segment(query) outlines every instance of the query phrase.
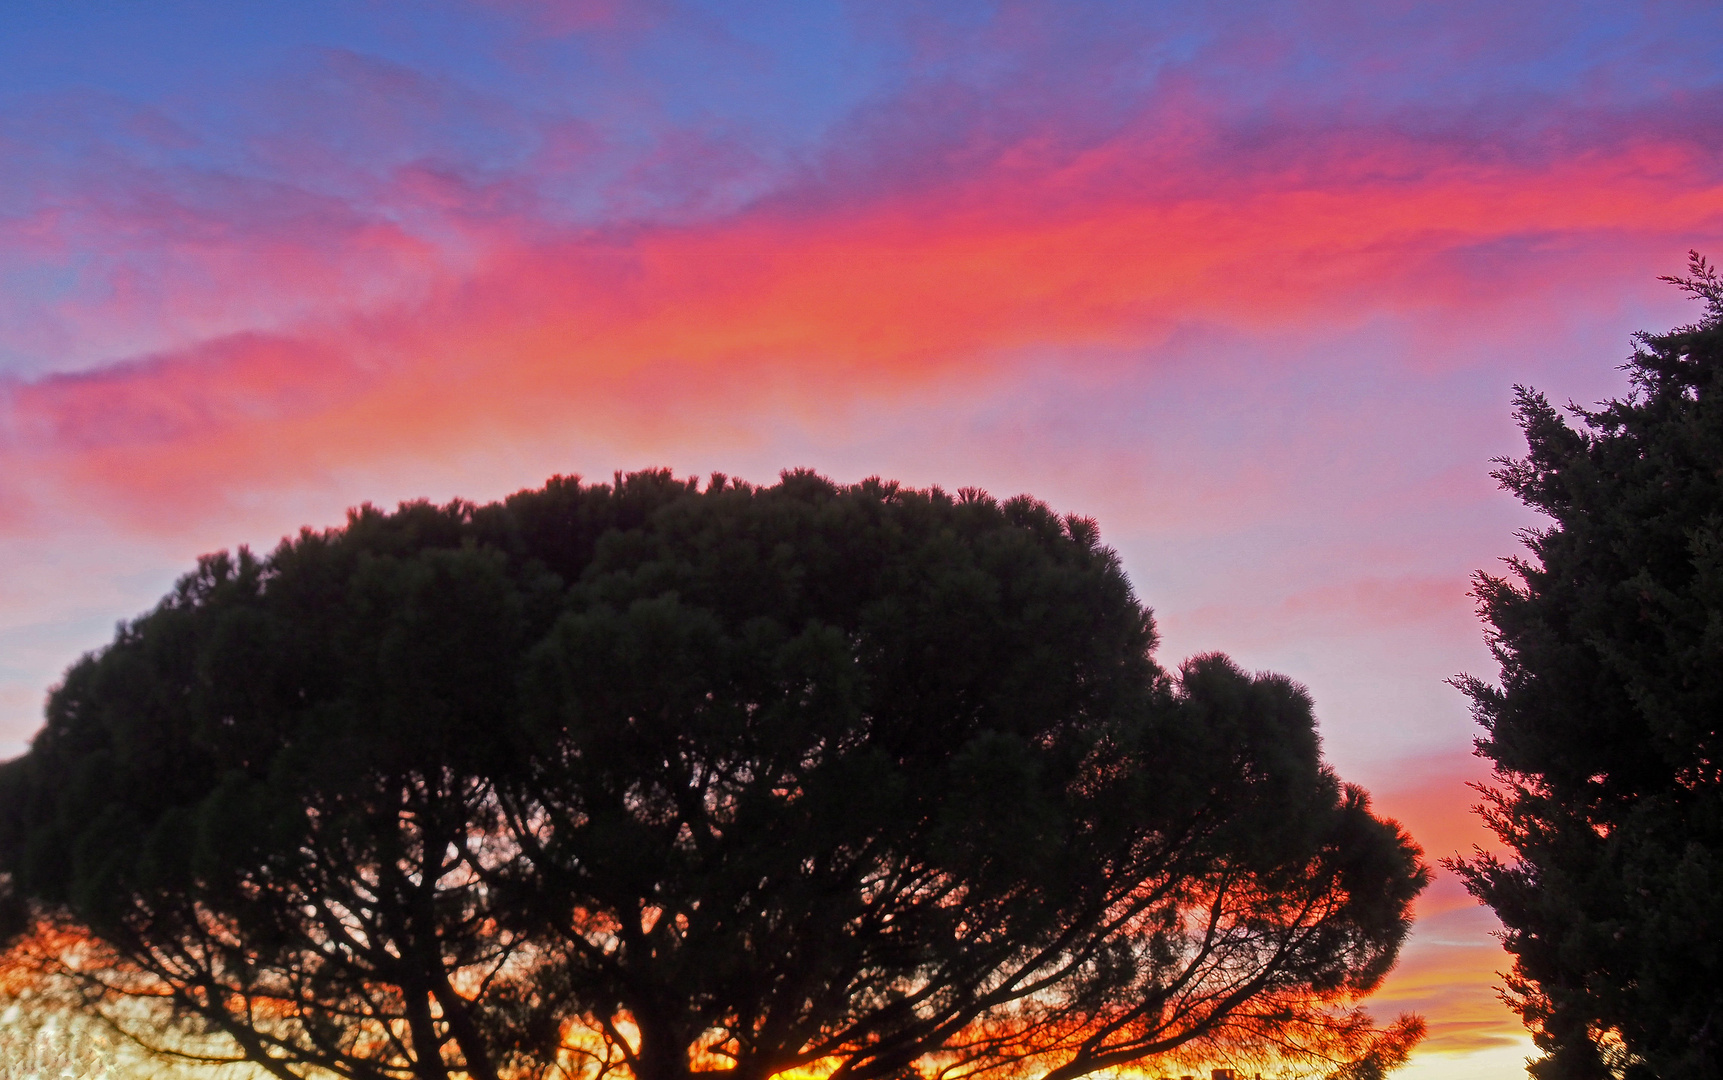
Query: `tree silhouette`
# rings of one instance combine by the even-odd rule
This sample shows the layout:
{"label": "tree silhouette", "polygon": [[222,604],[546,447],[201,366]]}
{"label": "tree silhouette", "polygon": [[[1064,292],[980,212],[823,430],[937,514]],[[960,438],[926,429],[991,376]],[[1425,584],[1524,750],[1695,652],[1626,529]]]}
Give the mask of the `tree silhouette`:
{"label": "tree silhouette", "polygon": [[1500,915],[1515,965],[1507,990],[1546,1055],[1531,1071],[1541,1079],[1718,1077],[1723,1026],[1723,960],[1717,948],[1723,921],[1723,781],[1719,721],[1723,713],[1723,286],[1707,261],[1693,253],[1690,277],[1671,280],[1708,304],[1703,322],[1661,335],[1640,335],[1628,369],[1634,393],[1591,410],[1570,407],[1574,428],[1538,393],[1519,387],[1516,411],[1530,450],[1523,460],[1503,460],[1495,477],[1554,524],[1524,534],[1533,558],[1511,560],[1511,576],[1479,575],[1476,592],[1503,674],[1500,688],[1470,677],[1461,681],[1487,734],[1479,750],[1494,761],[1498,783],[1482,809],[1489,825],[1514,853],[1508,861],[1484,854],[1455,864],[1473,892]]}
{"label": "tree silhouette", "polygon": [[302,534],[267,557],[212,555],[166,599],[69,672],[28,755],[0,768],[0,865],[38,918],[84,928],[90,943],[78,973],[101,995],[161,994],[186,1018],[284,1079],[312,1066],[354,1078],[629,1074],[667,1080],[708,1072],[755,1080],[801,1066],[852,1079],[1023,1072],[1060,1080],[1174,1051],[1261,1052],[1369,1073],[1400,1061],[1420,1030],[1412,1019],[1381,1032],[1352,1006],[1391,966],[1425,873],[1412,843],[1321,763],[1309,699],[1294,683],[1203,656],[1170,675],[1152,662],[1153,624],[1091,522],[1057,516],[1036,501],[904,489],[877,480],[846,488],[802,472],[764,490],[716,476],[704,487],[653,471],[590,486],[562,478],[498,504],[355,511],[344,530]]}

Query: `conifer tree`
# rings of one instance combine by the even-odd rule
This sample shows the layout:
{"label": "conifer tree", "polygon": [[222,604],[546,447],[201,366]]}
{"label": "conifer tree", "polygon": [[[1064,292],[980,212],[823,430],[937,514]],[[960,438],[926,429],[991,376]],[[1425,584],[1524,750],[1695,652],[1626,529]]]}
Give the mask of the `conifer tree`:
{"label": "conifer tree", "polygon": [[1627,368],[1633,392],[1592,410],[1569,406],[1566,419],[1539,393],[1519,387],[1516,412],[1529,447],[1524,459],[1500,461],[1499,482],[1552,523],[1525,535],[1531,558],[1511,560],[1507,576],[1479,575],[1476,592],[1503,675],[1499,686],[1462,678],[1484,731],[1479,750],[1494,762],[1497,782],[1481,811],[1511,853],[1506,859],[1482,854],[1456,864],[1473,893],[1497,911],[1514,963],[1507,990],[1546,1056],[1532,1067],[1539,1080],[1716,1079],[1723,1052],[1723,282],[1701,256],[1692,253],[1689,277],[1668,279],[1707,304],[1702,322],[1657,335],[1641,334]]}

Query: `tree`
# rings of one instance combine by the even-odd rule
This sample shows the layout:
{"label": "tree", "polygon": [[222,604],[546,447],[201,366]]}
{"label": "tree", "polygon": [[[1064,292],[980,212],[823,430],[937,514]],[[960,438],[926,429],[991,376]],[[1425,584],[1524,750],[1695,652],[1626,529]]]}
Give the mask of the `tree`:
{"label": "tree", "polygon": [[1515,966],[1506,989],[1546,1056],[1532,1068],[1540,1080],[1605,1077],[1715,1078],[1723,1032],[1723,774],[1719,722],[1723,715],[1723,289],[1713,269],[1695,252],[1689,278],[1669,279],[1708,303],[1704,321],[1662,335],[1639,335],[1628,370],[1634,392],[1594,410],[1569,407],[1575,428],[1534,391],[1518,388],[1517,415],[1530,449],[1525,459],[1500,461],[1497,480],[1554,524],[1524,534],[1532,559],[1512,559],[1508,576],[1479,575],[1475,591],[1503,677],[1498,688],[1471,677],[1460,680],[1486,733],[1478,746],[1495,764],[1497,782],[1480,811],[1513,855],[1507,860],[1484,854],[1455,864],[1473,893],[1496,910]]}
{"label": "tree", "polygon": [[208,556],[159,606],[70,670],[28,755],[0,768],[0,865],[39,918],[86,930],[82,976],[97,995],[152,994],[284,1079],[313,1067],[356,1078],[581,1075],[680,1080],[700,1071],[753,1080],[803,1066],[858,1080],[996,1072],[1061,1080],[1171,1051],[1265,1053],[1370,1075],[1401,1060],[1420,1031],[1413,1018],[1381,1031],[1350,1005],[1390,968],[1426,874],[1413,843],[1321,763],[1309,697],[1284,677],[1246,674],[1218,655],[1190,660],[1175,677],[1152,662],[1153,623],[1089,520],[1058,517],[1036,501],[904,489],[874,480],[846,489],[804,472],[763,490],[715,476],[705,487],[655,471],[592,486],[561,478],[497,504],[356,511],[342,530],[302,533],[269,556]]}

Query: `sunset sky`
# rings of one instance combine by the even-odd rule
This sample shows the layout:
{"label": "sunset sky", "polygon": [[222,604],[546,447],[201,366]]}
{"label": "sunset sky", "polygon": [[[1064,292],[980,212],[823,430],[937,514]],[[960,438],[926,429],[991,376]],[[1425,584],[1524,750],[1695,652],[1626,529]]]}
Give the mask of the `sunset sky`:
{"label": "sunset sky", "polygon": [[[0,758],[23,751],[59,672],[157,599],[198,554],[337,523],[359,501],[492,499],[563,472],[597,479],[650,465],[771,482],[784,467],[1034,496],[1097,519],[1162,628],[1162,663],[1214,649],[1303,681],[1316,699],[1329,759],[1440,858],[1486,840],[1467,812],[1482,769],[1455,673],[1495,674],[1466,590],[1535,520],[1489,479],[1490,459],[1522,448],[1508,410],[1515,382],[1583,403],[1622,392],[1631,332],[1691,321],[1698,311],[1656,276],[1683,271],[1689,247],[1723,256],[1723,7],[1711,2],[1250,3],[396,0],[8,1],[0,7]],[[1516,1076],[1531,1046],[1492,989],[1506,963],[1487,915],[1444,873],[1423,899],[1414,940],[1373,1009],[1424,1013],[1431,1035],[1405,1076],[1428,1080]]]}

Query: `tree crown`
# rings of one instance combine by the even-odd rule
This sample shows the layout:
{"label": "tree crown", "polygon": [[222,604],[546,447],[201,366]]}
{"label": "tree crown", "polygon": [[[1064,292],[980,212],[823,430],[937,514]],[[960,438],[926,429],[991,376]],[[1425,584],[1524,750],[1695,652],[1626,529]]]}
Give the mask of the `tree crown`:
{"label": "tree crown", "polygon": [[745,1080],[816,1064],[857,1080],[923,1071],[1038,1071],[1060,1080],[1181,1048],[1282,1044],[1338,1059],[1383,1063],[1403,1055],[1416,1026],[1376,1034],[1363,1016],[1333,1009],[1375,986],[1392,962],[1424,875],[1415,846],[1321,763],[1309,697],[1288,679],[1246,674],[1221,657],[1199,657],[1171,675],[1153,662],[1154,626],[1093,523],[1028,500],[911,490],[875,479],[846,488],[801,471],[768,488],[650,471],[594,486],[563,478],[498,503],[355,510],[343,529],[301,533],[269,555],[210,555],[160,605],[68,671],[29,754],[0,768],[0,859],[20,896],[83,927],[107,950],[110,990],[163,994],[181,1014],[284,1078],[310,1066],[353,1077],[542,1075],[553,1068],[669,1080],[712,1069]]}

